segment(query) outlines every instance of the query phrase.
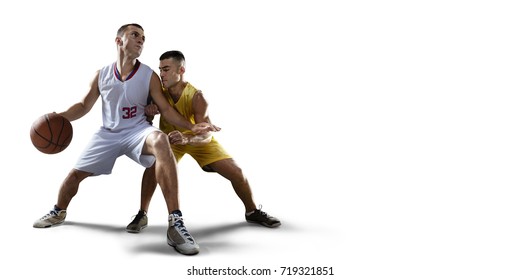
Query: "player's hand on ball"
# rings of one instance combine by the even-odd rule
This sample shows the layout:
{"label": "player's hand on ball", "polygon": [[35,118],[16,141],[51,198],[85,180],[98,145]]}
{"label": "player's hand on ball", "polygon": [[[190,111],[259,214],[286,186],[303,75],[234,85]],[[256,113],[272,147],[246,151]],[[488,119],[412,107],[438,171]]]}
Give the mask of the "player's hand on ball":
{"label": "player's hand on ball", "polygon": [[170,144],[175,145],[185,145],[188,143],[188,139],[184,134],[179,131],[176,130],[171,132],[168,135],[170,143]]}
{"label": "player's hand on ball", "polygon": [[36,148],[41,152],[47,154],[54,154],[59,153],[66,149],[72,140],[73,134],[73,128],[69,120],[62,116],[54,112],[39,116],[33,123],[30,130],[30,138],[35,148]]}

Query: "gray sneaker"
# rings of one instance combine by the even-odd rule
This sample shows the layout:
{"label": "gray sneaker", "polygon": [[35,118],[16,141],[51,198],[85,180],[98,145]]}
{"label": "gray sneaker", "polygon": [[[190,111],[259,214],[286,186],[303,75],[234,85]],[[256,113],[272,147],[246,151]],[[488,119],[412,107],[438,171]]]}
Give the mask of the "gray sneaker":
{"label": "gray sneaker", "polygon": [[187,255],[194,255],[199,253],[199,245],[197,244],[184,225],[182,214],[179,210],[175,212],[177,213],[169,215],[169,227],[167,233],[167,241],[169,245],[175,248],[175,250],[182,254]]}
{"label": "gray sneaker", "polygon": [[126,231],[130,233],[138,233],[143,229],[147,227],[147,219],[146,212],[142,210],[140,210],[133,220],[126,228]]}
{"label": "gray sneaker", "polygon": [[57,212],[55,210],[51,210],[50,212],[41,218],[35,221],[33,225],[34,228],[46,228],[63,223],[66,217],[66,210],[61,210]]}

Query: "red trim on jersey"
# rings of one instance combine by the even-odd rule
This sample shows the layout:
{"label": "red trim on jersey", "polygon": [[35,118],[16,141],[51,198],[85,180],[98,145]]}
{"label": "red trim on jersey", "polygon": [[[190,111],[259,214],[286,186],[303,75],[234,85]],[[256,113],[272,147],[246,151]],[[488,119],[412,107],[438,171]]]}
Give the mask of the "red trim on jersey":
{"label": "red trim on jersey", "polygon": [[118,80],[122,81],[123,82],[128,80],[132,78],[138,70],[141,64],[139,60],[136,60],[136,64],[135,64],[133,69],[131,72],[124,81],[123,81],[119,72],[117,68],[117,66],[115,62],[114,64],[114,74]]}

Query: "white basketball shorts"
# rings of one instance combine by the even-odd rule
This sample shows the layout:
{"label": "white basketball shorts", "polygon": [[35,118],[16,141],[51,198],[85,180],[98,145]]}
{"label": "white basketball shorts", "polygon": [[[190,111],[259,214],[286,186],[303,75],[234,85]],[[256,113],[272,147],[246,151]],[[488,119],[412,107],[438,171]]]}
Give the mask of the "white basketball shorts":
{"label": "white basketball shorts", "polygon": [[96,132],[79,158],[74,168],[81,171],[89,172],[94,176],[111,173],[116,160],[120,156],[125,155],[144,167],[149,167],[153,165],[156,158],[152,155],[143,155],[142,151],[145,141],[149,134],[155,131],[159,131],[159,129],[148,124],[142,124],[133,128],[115,132],[106,129],[102,127]]}

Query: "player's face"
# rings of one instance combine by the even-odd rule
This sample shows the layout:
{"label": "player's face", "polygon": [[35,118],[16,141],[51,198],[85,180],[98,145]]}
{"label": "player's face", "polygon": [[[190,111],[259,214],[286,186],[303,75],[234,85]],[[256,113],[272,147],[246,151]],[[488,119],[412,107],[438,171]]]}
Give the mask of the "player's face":
{"label": "player's face", "polygon": [[128,26],[123,35],[118,43],[125,52],[128,55],[136,58],[140,56],[143,49],[145,40],[144,31],[138,27],[132,26]]}
{"label": "player's face", "polygon": [[169,88],[177,84],[181,79],[181,66],[178,62],[171,58],[167,58],[169,59],[164,59],[160,61],[160,67],[159,65],[160,75],[163,85],[163,87],[168,88]]}

